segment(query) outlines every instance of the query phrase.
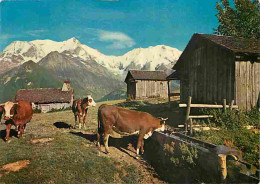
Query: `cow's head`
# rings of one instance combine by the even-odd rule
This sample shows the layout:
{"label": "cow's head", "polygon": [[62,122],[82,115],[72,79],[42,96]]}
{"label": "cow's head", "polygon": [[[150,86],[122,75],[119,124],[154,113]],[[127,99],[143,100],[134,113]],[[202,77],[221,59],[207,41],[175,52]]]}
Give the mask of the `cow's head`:
{"label": "cow's head", "polygon": [[155,130],[156,131],[165,131],[165,121],[169,119],[167,118],[158,118],[160,121],[160,127]]}
{"label": "cow's head", "polygon": [[19,103],[15,103],[13,102],[9,101],[3,104],[4,110],[4,120],[9,120],[13,117],[15,112],[14,107],[14,106],[18,104]]}
{"label": "cow's head", "polygon": [[88,106],[96,106],[96,104],[94,100],[91,96],[92,95],[88,95],[87,97],[88,101]]}

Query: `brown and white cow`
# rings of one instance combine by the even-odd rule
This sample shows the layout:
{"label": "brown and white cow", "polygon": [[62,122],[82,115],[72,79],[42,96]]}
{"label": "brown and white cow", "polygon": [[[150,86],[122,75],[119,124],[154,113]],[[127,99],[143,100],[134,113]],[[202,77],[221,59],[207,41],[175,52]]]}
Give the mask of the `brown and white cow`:
{"label": "brown and white cow", "polygon": [[4,106],[4,120],[6,120],[6,134],[5,141],[9,141],[9,137],[12,124],[13,124],[17,127],[19,127],[18,134],[18,138],[21,138],[25,125],[32,119],[33,113],[32,107],[30,103],[25,101],[19,100],[19,101],[14,103],[14,102],[9,101],[3,104]]}
{"label": "brown and white cow", "polygon": [[101,149],[100,142],[100,136],[103,135],[104,142],[105,146],[105,149],[107,153],[109,152],[108,147],[108,141],[110,134],[113,138],[113,135],[119,134],[122,136],[132,135],[135,134],[139,134],[137,145],[137,157],[139,153],[140,146],[142,155],[144,151],[143,145],[144,147],[144,139],[148,138],[152,135],[153,131],[165,131],[165,122],[167,119],[160,118],[160,119],[154,117],[148,113],[126,109],[111,105],[100,105],[98,112],[98,126],[97,141],[97,145]]}
{"label": "brown and white cow", "polygon": [[75,127],[76,129],[77,121],[77,117],[79,120],[79,127],[81,130],[81,117],[83,117],[83,127],[86,128],[85,126],[86,116],[87,118],[88,107],[95,106],[96,106],[96,104],[92,97],[90,96],[92,95],[88,95],[87,97],[83,99],[75,100],[73,101],[72,110],[73,114],[74,112],[75,122]]}

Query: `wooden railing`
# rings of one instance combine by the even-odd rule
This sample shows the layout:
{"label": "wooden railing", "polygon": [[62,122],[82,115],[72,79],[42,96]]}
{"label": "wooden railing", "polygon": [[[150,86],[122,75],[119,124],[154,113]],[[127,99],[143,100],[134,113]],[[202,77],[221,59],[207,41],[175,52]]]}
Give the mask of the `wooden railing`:
{"label": "wooden railing", "polygon": [[193,125],[192,119],[210,118],[214,117],[212,116],[214,115],[190,115],[191,108],[223,108],[224,112],[226,109],[226,108],[235,109],[233,108],[237,109],[239,107],[236,105],[234,105],[234,100],[232,100],[230,105],[227,105],[226,103],[226,99],[223,99],[223,105],[207,104],[191,104],[192,97],[190,96],[189,96],[187,104],[179,104],[179,107],[184,108],[182,107],[187,107],[186,115],[185,119],[185,123],[184,125],[186,133],[188,129],[188,123],[190,123],[190,134],[193,134],[193,129],[192,131]]}

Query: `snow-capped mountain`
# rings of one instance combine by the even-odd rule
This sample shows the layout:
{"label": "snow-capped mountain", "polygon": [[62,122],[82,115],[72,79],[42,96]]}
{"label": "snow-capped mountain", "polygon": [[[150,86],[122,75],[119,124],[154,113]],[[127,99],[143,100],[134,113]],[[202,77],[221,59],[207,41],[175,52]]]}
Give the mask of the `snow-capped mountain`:
{"label": "snow-capped mountain", "polygon": [[103,54],[97,50],[80,43],[76,38],[72,38],[65,41],[59,42],[54,41],[50,40],[36,40],[28,42],[26,41],[17,41],[13,42],[4,49],[0,57],[0,65],[2,66],[0,69],[0,73],[2,73],[31,60],[37,63],[51,52],[56,51],[76,58],[78,57],[85,61],[95,61],[105,67],[117,74],[131,68],[139,69],[143,69],[154,70],[160,68],[162,65],[166,67],[172,67],[179,57],[181,53],[179,50],[168,46],[162,45],[146,48],[138,48],[128,52],[122,56],[109,56]]}

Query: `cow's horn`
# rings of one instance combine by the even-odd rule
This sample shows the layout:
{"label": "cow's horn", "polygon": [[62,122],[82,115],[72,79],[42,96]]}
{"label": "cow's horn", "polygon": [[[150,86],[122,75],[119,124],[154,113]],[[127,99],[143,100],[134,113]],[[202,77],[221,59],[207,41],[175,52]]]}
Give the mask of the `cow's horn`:
{"label": "cow's horn", "polygon": [[15,103],[13,104],[18,105],[18,102],[15,102],[17,103]]}
{"label": "cow's horn", "polygon": [[0,106],[2,106],[6,103],[1,103]]}
{"label": "cow's horn", "polygon": [[164,121],[168,120],[168,118],[159,118]]}

